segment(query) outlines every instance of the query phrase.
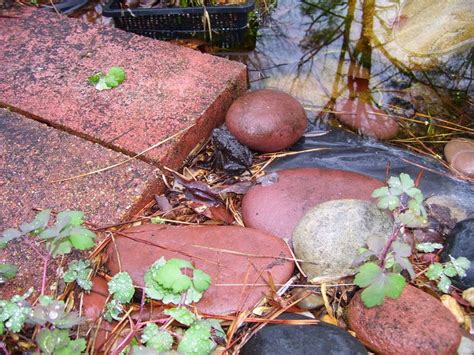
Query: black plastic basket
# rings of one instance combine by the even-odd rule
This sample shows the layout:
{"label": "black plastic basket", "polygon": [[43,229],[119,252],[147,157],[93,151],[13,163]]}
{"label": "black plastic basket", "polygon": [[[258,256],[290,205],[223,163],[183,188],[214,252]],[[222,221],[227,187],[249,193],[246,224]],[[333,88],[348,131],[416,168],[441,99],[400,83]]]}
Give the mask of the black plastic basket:
{"label": "black plastic basket", "polygon": [[255,0],[247,0],[246,5],[206,6],[210,21],[210,30],[203,21],[204,7],[145,8],[127,9],[121,8],[120,0],[110,0],[103,8],[103,16],[112,17],[117,28],[156,39],[168,40],[175,39],[197,38],[205,40],[220,48],[236,48],[242,46],[246,39],[248,27],[248,15],[255,7]]}

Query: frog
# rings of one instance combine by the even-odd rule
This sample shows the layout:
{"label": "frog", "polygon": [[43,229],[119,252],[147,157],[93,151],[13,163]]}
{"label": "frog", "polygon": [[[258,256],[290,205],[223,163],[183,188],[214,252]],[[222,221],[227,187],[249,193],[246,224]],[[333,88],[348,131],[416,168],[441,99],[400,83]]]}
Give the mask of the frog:
{"label": "frog", "polygon": [[239,175],[249,170],[252,165],[253,157],[251,150],[246,146],[242,144],[230,133],[226,127],[213,129],[212,136],[212,142],[215,149],[213,163],[213,167],[217,170],[222,170],[231,175]]}

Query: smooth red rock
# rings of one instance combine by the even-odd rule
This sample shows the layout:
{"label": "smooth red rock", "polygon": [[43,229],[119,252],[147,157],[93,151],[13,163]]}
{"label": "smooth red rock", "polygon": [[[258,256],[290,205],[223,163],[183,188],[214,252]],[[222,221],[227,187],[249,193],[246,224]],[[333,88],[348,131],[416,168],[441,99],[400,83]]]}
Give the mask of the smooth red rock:
{"label": "smooth red rock", "polygon": [[[126,236],[118,236],[115,241],[122,269],[130,274],[135,285],[144,286],[143,277],[147,269],[162,256],[167,259],[176,258],[191,260],[195,267],[199,268],[211,275],[212,283],[196,306],[199,312],[215,314],[229,314],[252,307],[270,290],[267,286],[252,286],[256,284],[267,284],[269,272],[275,284],[285,283],[293,273],[294,265],[292,261],[281,259],[282,257],[291,258],[291,254],[283,241],[278,238],[250,228],[227,226],[211,226],[183,227],[152,225],[145,225],[125,230]],[[108,266],[113,275],[120,271],[117,254],[113,245],[108,250]]]}
{"label": "smooth red rock", "polygon": [[455,354],[461,339],[461,332],[455,317],[436,298],[408,284],[404,290],[400,298],[396,300],[386,298],[381,306],[366,308],[363,304],[360,297],[361,292],[358,292],[349,305],[348,310],[348,319],[350,328],[355,331],[358,339],[374,352],[384,354]]}
{"label": "smooth red rock", "polygon": [[374,106],[362,97],[356,97],[343,100],[336,105],[337,117],[341,122],[353,128],[363,135],[377,138],[383,140],[392,139],[397,135],[399,127],[396,120],[388,115],[383,111]]}
{"label": "smooth red rock", "polygon": [[339,199],[359,199],[372,201],[370,196],[374,189],[384,186],[382,181],[360,174],[346,171],[331,169],[307,168],[278,170],[278,182],[265,186],[256,186],[249,190],[242,202],[242,215],[246,226],[258,229],[283,238],[290,238],[297,223],[309,209],[322,202]]}
{"label": "smooth red rock", "polygon": [[444,149],[446,159],[450,165],[454,170],[459,172],[464,175],[470,177],[474,177],[474,140],[463,138],[454,139],[447,143]]}
{"label": "smooth red rock", "polygon": [[[0,73],[0,104],[10,106],[37,119],[130,155],[136,154],[172,135],[194,124],[186,133],[157,148],[150,150],[141,158],[176,169],[197,143],[209,136],[212,129],[223,122],[227,109],[235,98],[247,89],[245,65],[214,56],[202,54],[193,50],[107,27],[89,24],[39,9],[30,16],[14,17],[0,17],[0,62],[2,66]],[[100,71],[106,71],[113,66],[123,67],[127,79],[117,88],[100,92],[87,82],[88,77]]]}
{"label": "smooth red rock", "polygon": [[232,104],[227,113],[225,122],[230,132],[237,138],[239,142],[249,147],[254,150],[265,152],[272,152],[284,149],[296,142],[303,134],[306,128],[307,122],[307,118],[303,106],[294,98],[290,95],[280,91],[267,89],[263,89],[250,92],[239,98]]}
{"label": "smooth red rock", "polygon": [[35,215],[34,208],[52,208],[56,211],[71,209],[83,211],[88,221],[101,225],[114,224],[129,216],[136,208],[145,203],[144,195],[156,193],[159,187],[154,167],[138,160],[134,160],[110,170],[64,182],[53,182],[54,180],[71,177],[99,169],[126,160],[127,156],[50,127],[6,110],[0,108],[0,205],[2,206],[0,214],[0,232],[11,227],[16,227],[23,222],[31,221]]}

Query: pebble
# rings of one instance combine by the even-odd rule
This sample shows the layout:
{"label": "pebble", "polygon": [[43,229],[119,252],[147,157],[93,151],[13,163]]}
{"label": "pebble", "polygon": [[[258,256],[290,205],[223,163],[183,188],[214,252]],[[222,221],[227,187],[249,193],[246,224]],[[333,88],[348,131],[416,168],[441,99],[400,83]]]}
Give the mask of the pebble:
{"label": "pebble", "polygon": [[361,199],[371,201],[371,194],[375,189],[385,185],[382,181],[357,173],[334,169],[304,168],[281,170],[276,172],[278,180],[274,183],[266,186],[258,185],[250,189],[242,201],[242,216],[246,226],[258,229],[277,236],[290,239],[295,226],[308,210],[318,204],[326,201],[340,199]]}
{"label": "pebble", "polygon": [[474,140],[465,138],[458,138],[454,139],[447,143],[444,149],[445,156],[452,169],[459,172],[464,175],[470,177],[474,177]]}
{"label": "pebble", "polygon": [[361,200],[335,200],[320,204],[307,212],[295,228],[293,235],[294,252],[297,258],[302,260],[301,265],[303,270],[312,282],[332,281],[355,273],[357,266],[353,263],[358,254],[358,250],[365,245],[368,238],[372,236],[388,237],[392,230],[392,220],[374,204]]}
{"label": "pebble", "polygon": [[264,152],[275,152],[286,148],[295,143],[303,134],[307,125],[307,118],[303,106],[294,98],[290,95],[280,91],[268,89],[263,89],[250,92],[235,100],[227,112],[225,121],[228,129],[237,139],[241,143],[249,147],[254,150]]}
{"label": "pebble", "polygon": [[448,236],[446,243],[441,255],[442,262],[446,262],[451,260],[449,256],[454,258],[465,257],[471,262],[470,267],[466,272],[466,276],[462,278],[458,277],[452,277],[453,285],[463,290],[474,286],[474,217],[457,223],[455,227]]}
{"label": "pebble", "polygon": [[300,298],[305,296],[305,298],[298,302],[296,305],[300,308],[304,310],[312,310],[320,307],[324,305],[324,301],[322,295],[316,294],[305,288],[296,288],[291,291],[291,294],[295,300]]}
{"label": "pebble", "polygon": [[[333,325],[321,322],[313,325],[300,325],[268,324],[261,330],[254,335],[242,348],[240,354],[243,355],[271,355],[304,354],[322,354],[335,355],[346,354],[350,355],[363,354],[369,353],[360,342],[346,331]],[[296,314],[284,313],[277,319],[287,319],[310,320],[311,318]]]}
{"label": "pebble", "polygon": [[384,354],[455,354],[461,339],[461,332],[456,320],[449,310],[444,307],[442,303],[432,296],[408,284],[399,299],[394,300],[387,297],[382,305],[371,308],[365,307],[358,292],[349,304],[347,316],[350,328],[355,332],[357,336],[368,348],[377,353]]}

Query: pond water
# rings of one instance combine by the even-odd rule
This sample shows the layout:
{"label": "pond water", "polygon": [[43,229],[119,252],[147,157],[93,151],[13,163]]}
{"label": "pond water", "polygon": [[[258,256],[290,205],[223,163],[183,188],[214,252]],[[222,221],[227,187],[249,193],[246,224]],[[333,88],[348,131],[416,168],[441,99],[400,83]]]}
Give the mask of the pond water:
{"label": "pond water", "polygon": [[265,20],[259,31],[256,48],[242,58],[248,66],[251,88],[276,88],[291,93],[299,99],[314,118],[329,122],[348,99],[357,96],[363,104],[363,110],[380,115],[387,113],[398,119],[403,128],[395,141],[401,144],[405,143],[425,151],[423,144],[439,153],[445,142],[455,135],[474,133],[472,92],[473,58],[472,42],[474,37],[474,8],[471,1],[452,1],[418,0],[408,1],[386,0],[280,0],[275,8]]}
{"label": "pond water", "polygon": [[[339,113],[349,111],[372,118],[384,116],[396,118],[402,128],[393,142],[440,158],[445,143],[455,136],[474,136],[472,83],[473,77],[474,8],[471,0],[279,0],[277,4],[267,0],[261,0],[260,9],[271,9],[261,18],[254,51],[234,53],[223,52],[215,54],[248,64],[250,89],[275,88],[292,94],[303,103],[311,119],[319,123],[341,126],[336,118]],[[110,19],[101,16],[101,3],[92,5],[78,16],[89,22],[110,23]],[[210,50],[198,43],[187,42],[188,47]]]}

